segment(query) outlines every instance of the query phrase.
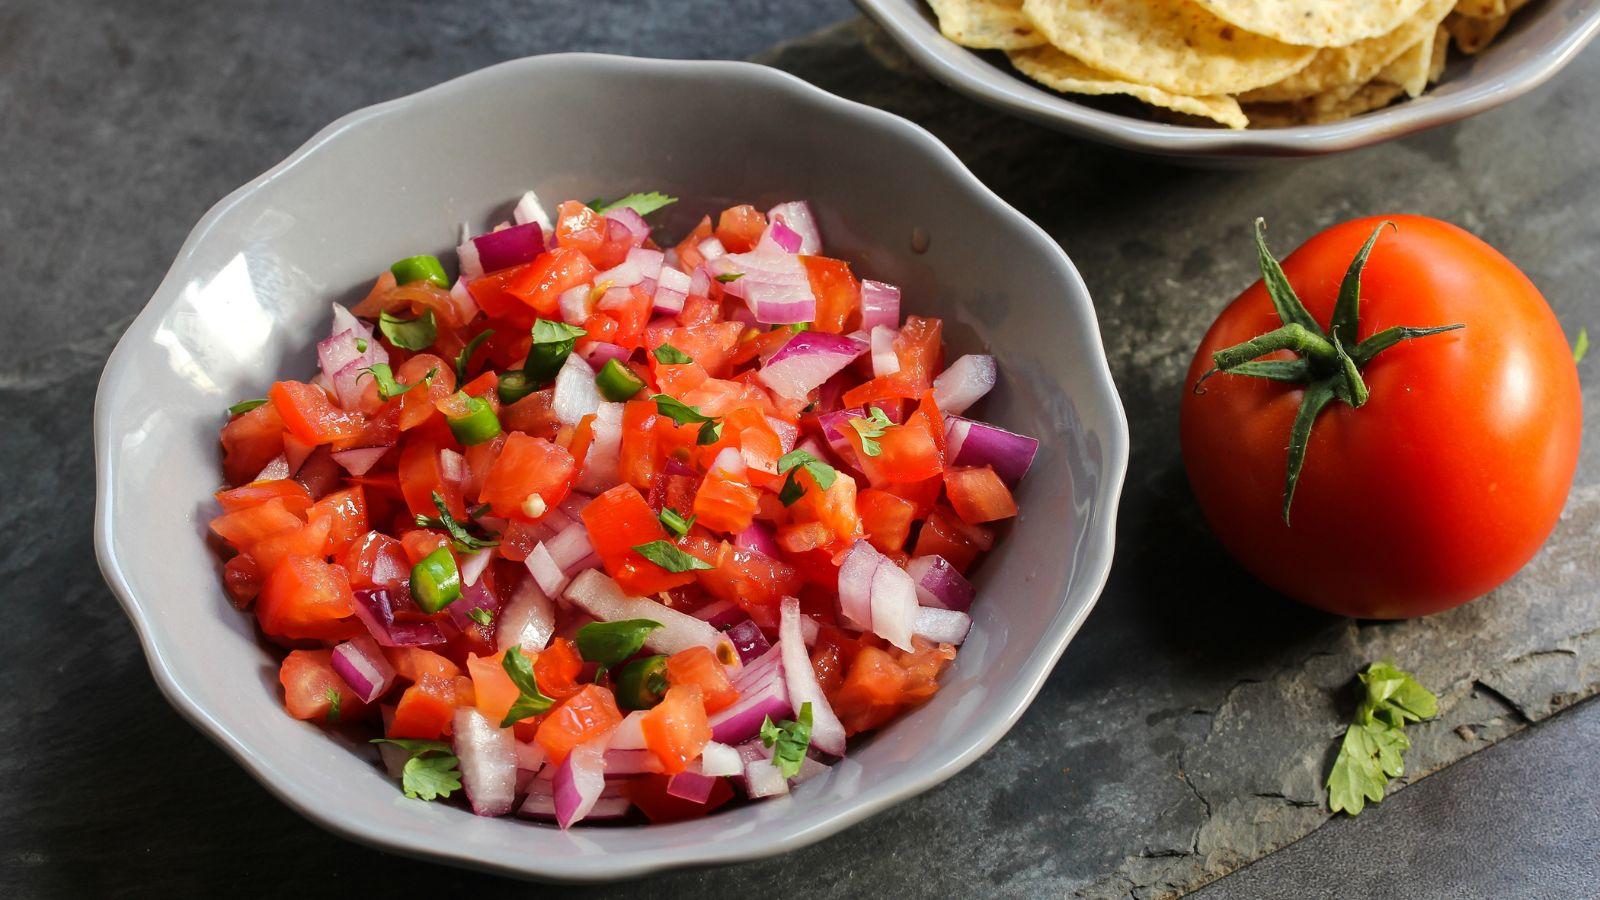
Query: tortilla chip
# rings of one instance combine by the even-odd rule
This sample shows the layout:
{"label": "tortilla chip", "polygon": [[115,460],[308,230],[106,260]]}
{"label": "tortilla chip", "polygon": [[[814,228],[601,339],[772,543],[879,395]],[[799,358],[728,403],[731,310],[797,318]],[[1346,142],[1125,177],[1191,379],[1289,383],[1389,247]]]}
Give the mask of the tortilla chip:
{"label": "tortilla chip", "polygon": [[1440,30],[1436,24],[1425,38],[1408,48],[1376,73],[1375,80],[1402,87],[1409,97],[1418,97],[1429,83],[1434,55],[1435,36]]}
{"label": "tortilla chip", "polygon": [[1342,90],[1346,97],[1370,81],[1384,68],[1418,43],[1429,39],[1439,24],[1450,12],[1455,0],[1425,0],[1424,4],[1399,27],[1386,34],[1364,40],[1347,47],[1321,49],[1307,66],[1276,83],[1246,93],[1239,98],[1245,102],[1275,103],[1299,100]]}
{"label": "tortilla chip", "polygon": [[1125,81],[1095,69],[1049,45],[1007,53],[1012,63],[1020,72],[1059,92],[1092,95],[1121,94],[1131,96],[1151,105],[1191,115],[1207,118],[1232,128],[1245,128],[1248,122],[1237,101],[1229,95],[1191,96],[1175,94],[1147,85]]}
{"label": "tortilla chip", "polygon": [[1195,0],[1217,17],[1250,32],[1272,38],[1285,43],[1325,48],[1346,46],[1393,31],[1417,12],[1425,0],[1276,0]]}
{"label": "tortilla chip", "polygon": [[1512,13],[1526,4],[1530,0],[1503,0],[1504,13],[1489,17],[1480,17],[1454,12],[1444,20],[1444,26],[1449,32],[1458,48],[1465,54],[1472,55],[1481,51],[1496,38],[1509,22]]}
{"label": "tortilla chip", "polygon": [[1295,46],[1244,31],[1220,19],[1190,0],[1023,0],[1023,10],[1049,42],[1087,65],[1123,80],[1148,85],[1179,95],[1198,96],[1234,93],[1277,82],[1309,63],[1316,52],[1315,48]]}
{"label": "tortilla chip", "polygon": [[1299,125],[1320,124],[1342,120],[1388,105],[1404,92],[1400,86],[1373,81],[1348,94],[1334,92],[1288,103],[1252,104],[1244,106],[1251,127],[1289,127]]}
{"label": "tortilla chip", "polygon": [[1506,0],[1459,0],[1453,11],[1460,15],[1471,18],[1496,18],[1508,14]]}
{"label": "tortilla chip", "polygon": [[1438,82],[1444,73],[1450,44],[1450,36],[1442,25],[1436,31],[1432,49],[1432,58],[1429,65],[1428,80],[1430,84]]}
{"label": "tortilla chip", "polygon": [[963,46],[976,49],[1019,49],[1041,45],[1045,42],[1022,12],[1022,0],[927,0],[938,19],[941,32],[949,39]]}

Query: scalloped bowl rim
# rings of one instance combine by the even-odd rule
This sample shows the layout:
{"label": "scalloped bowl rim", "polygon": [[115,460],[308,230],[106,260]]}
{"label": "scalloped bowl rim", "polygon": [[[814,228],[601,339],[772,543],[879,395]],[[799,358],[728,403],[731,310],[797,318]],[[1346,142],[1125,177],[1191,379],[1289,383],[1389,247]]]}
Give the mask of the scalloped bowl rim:
{"label": "scalloped bowl rim", "polygon": [[[96,475],[95,544],[100,567],[137,633],[158,686],[174,708],[233,757],[277,798],[323,828],[359,843],[420,858],[521,878],[573,882],[613,880],[686,866],[755,860],[811,844],[942,782],[972,763],[1007,733],[1032,700],[1097,599],[1108,578],[1114,544],[1117,503],[1129,455],[1127,422],[1110,374],[1088,292],[1066,254],[1046,233],[991,192],[940,142],[923,128],[892,114],[834,96],[780,70],[745,62],[646,59],[587,53],[563,53],[504,61],[405,96],[356,110],[327,125],[279,163],[218,201],[193,228],[157,289],[110,354],[98,386],[94,415]],[[804,103],[838,108],[866,126],[897,134],[907,145],[932,156],[951,178],[951,188],[973,192],[977,201],[998,216],[1010,217],[1036,240],[1035,252],[1052,254],[1072,283],[1065,285],[1092,327],[1086,339],[1097,352],[1088,364],[1095,394],[1108,410],[1112,427],[1104,433],[1104,477],[1092,499],[1100,526],[1085,532],[1083,561],[1046,634],[1040,636],[1023,665],[1023,689],[996,725],[952,740],[953,753],[892,792],[868,802],[857,801],[773,841],[699,845],[614,856],[540,859],[483,858],[464,842],[422,846],[401,841],[402,833],[379,822],[357,819],[295,787],[294,778],[215,717],[174,675],[157,641],[158,626],[130,586],[112,546],[117,477],[106,388],[139,349],[130,338],[145,337],[178,300],[183,272],[199,247],[236,204],[316,156],[318,149],[367,121],[430,97],[469,93],[480,84],[569,63],[608,65],[635,71],[712,70],[747,82],[752,90],[779,90]],[[610,861],[600,872],[595,860]]]}

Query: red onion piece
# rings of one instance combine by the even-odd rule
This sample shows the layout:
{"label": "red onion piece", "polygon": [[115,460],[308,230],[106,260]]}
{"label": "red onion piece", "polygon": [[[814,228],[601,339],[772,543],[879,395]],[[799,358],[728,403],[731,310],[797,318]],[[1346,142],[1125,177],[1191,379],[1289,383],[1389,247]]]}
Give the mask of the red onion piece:
{"label": "red onion piece", "polygon": [[524,562],[538,588],[548,596],[559,596],[570,581],[569,577],[558,563],[556,563],[545,542],[540,542],[528,554]]}
{"label": "red onion piece", "polygon": [[797,249],[791,252],[808,255],[820,254],[823,246],[819,228],[809,203],[803,200],[781,203],[768,210],[767,215],[768,221],[779,222],[799,235],[800,243]]}
{"label": "red onion piece", "polygon": [[857,540],[847,553],[841,564],[838,583],[841,615],[847,625],[861,631],[872,631],[872,588],[874,576],[881,565],[892,563],[865,540]]}
{"label": "red onion piece", "polygon": [[917,611],[921,608],[917,600],[915,585],[905,571],[891,561],[886,560],[874,572],[871,588],[872,630],[895,646],[907,651],[913,650],[912,638]]}
{"label": "red onion piece", "polygon": [[594,806],[605,786],[605,758],[604,749],[607,735],[575,747],[556,770],[552,782],[557,824],[564,830],[587,816]]}
{"label": "red onion piece", "polygon": [[577,490],[598,495],[621,481],[619,466],[624,404],[608,402],[600,404],[595,412],[596,418],[593,424],[593,439],[586,455],[583,468],[576,485]]}
{"label": "red onion piece", "polygon": [[713,740],[703,748],[698,762],[700,774],[716,777],[739,775],[743,773],[743,761],[740,757],[736,748]]}
{"label": "red onion piece", "polygon": [[706,604],[692,613],[695,617],[700,618],[719,630],[726,630],[746,617],[742,609],[732,601],[722,600]]}
{"label": "red onion piece", "polygon": [[1013,433],[992,425],[951,415],[946,418],[947,458],[956,466],[990,466],[1009,487],[1015,488],[1030,469],[1039,447],[1039,441],[1033,438]]}
{"label": "red onion piece", "polygon": [[616,360],[620,363],[625,363],[632,353],[628,349],[609,342],[595,341],[588,345],[580,353],[593,371],[597,374],[610,360]]}
{"label": "red onion piece", "polygon": [[[518,811],[520,815],[547,821],[556,821],[556,813],[553,782],[554,767],[547,766],[540,774],[551,773],[551,777],[534,777],[527,784],[527,798]],[[591,821],[617,819],[626,816],[633,807],[621,790],[627,779],[619,779],[615,781],[606,781],[597,799],[584,819]]]}
{"label": "red onion piece", "polygon": [[853,456],[854,448],[845,435],[844,428],[849,427],[846,420],[865,417],[864,413],[856,409],[843,409],[825,413],[818,416],[818,422],[831,448],[843,458],[849,459]]}
{"label": "red onion piece", "polygon": [[642,721],[647,712],[641,710],[628,713],[613,732],[608,748],[608,752],[623,750],[643,750],[648,747],[642,729]]}
{"label": "red onion piece", "polygon": [[690,276],[674,268],[663,267],[659,273],[656,289],[653,298],[653,314],[658,315],[676,315],[682,312],[691,286]]}
{"label": "red onion piece", "polygon": [[862,310],[862,328],[870,330],[877,326],[898,328],[900,321],[901,292],[897,286],[865,278],[860,285],[860,298]]}
{"label": "red onion piece", "polygon": [[777,766],[773,765],[770,757],[764,755],[760,758],[746,762],[745,771],[745,787],[747,795],[756,799],[789,793],[789,784]]}
{"label": "red onion piece", "polygon": [[700,242],[697,247],[702,256],[708,261],[717,259],[726,256],[728,252],[720,240],[714,237],[710,237]]}
{"label": "red onion piece", "polygon": [[703,264],[695,268],[693,272],[689,273],[691,277],[690,286],[688,292],[691,295],[704,297],[709,295],[709,291],[712,275]]}
{"label": "red onion piece", "polygon": [[[463,577],[460,599],[448,605],[445,609],[448,618],[459,630],[470,635],[475,632],[482,635],[486,642],[492,643],[502,603],[498,596],[488,589],[487,583],[480,579],[468,585]],[[471,612],[479,609],[485,610],[489,615],[490,626],[480,626],[471,616]]]}
{"label": "red onion piece", "polygon": [[475,585],[482,574],[494,557],[494,548],[490,548],[469,554],[462,558],[459,570],[462,582],[468,585]]}
{"label": "red onion piece", "polygon": [[457,247],[459,277],[470,280],[482,277],[485,273],[479,257],[478,251],[472,238],[468,237],[463,239],[462,243]]}
{"label": "red onion piece", "polygon": [[532,579],[524,578],[520,582],[510,601],[496,619],[496,649],[503,650],[516,645],[527,653],[537,652],[548,646],[555,629],[555,612],[553,603]]}
{"label": "red onion piece", "polygon": [[617,776],[662,773],[664,769],[658,757],[650,749],[640,748],[619,749],[612,747],[605,751],[605,771],[607,775]]}
{"label": "red onion piece", "polygon": [[756,249],[758,252],[767,251],[775,251],[793,254],[799,254],[803,240],[801,235],[790,228],[782,220],[771,220],[759,239]]}
{"label": "red onion piece", "polygon": [[780,603],[780,638],[779,643],[790,702],[796,710],[802,709],[806,703],[811,703],[812,723],[811,745],[823,752],[838,756],[844,755],[846,735],[844,727],[832,709],[819,684],[801,632],[801,617],[798,599],[786,596]]}
{"label": "red onion piece", "polygon": [[564,594],[568,599],[601,621],[648,619],[660,623],[663,627],[651,631],[645,640],[645,646],[656,652],[669,655],[696,646],[704,646],[716,653],[719,659],[732,660],[735,652],[725,636],[703,620],[667,607],[651,599],[628,597],[613,580],[598,570],[590,569],[578,574]]}
{"label": "red onion piece", "polygon": [[771,644],[753,620],[746,618],[728,628],[725,633],[734,646],[741,662],[746,664],[761,657],[771,649]]}
{"label": "red onion piece", "polygon": [[919,602],[922,606],[966,612],[971,606],[976,592],[969,581],[953,566],[940,555],[928,555],[914,558],[907,563],[906,572],[914,582]]}
{"label": "red onion piece", "polygon": [[511,729],[501,729],[473,707],[456,710],[453,722],[453,738],[454,752],[458,759],[462,783],[474,813],[481,816],[500,816],[509,813],[513,807],[517,769],[515,739]]}
{"label": "red onion piece", "polygon": [[776,249],[767,249],[738,254],[731,254],[713,259],[708,256],[707,266],[713,275],[739,275],[736,279],[723,284],[725,293],[744,300],[758,323],[766,324],[790,324],[814,320],[816,313],[816,299],[811,289],[808,275],[799,257]]}
{"label": "red onion piece", "polygon": [[787,718],[792,719],[794,710],[789,698],[781,662],[767,666],[751,686],[740,688],[741,696],[735,704],[711,716],[709,722],[712,729],[712,739],[721,743],[736,744],[748,740],[758,734],[763,721],[769,716],[775,721]]}
{"label": "red onion piece", "polygon": [[395,672],[376,643],[369,637],[356,637],[337,646],[332,652],[332,667],[364,704],[370,704],[387,692],[394,682]]}
{"label": "red onion piece", "polygon": [[586,415],[596,412],[604,401],[595,384],[595,371],[576,353],[569,355],[556,377],[552,405],[557,419],[565,425],[574,426]]}
{"label": "red onion piece", "polygon": [[913,625],[913,633],[931,641],[956,645],[962,644],[970,631],[972,621],[969,613],[933,607],[921,607],[917,611]]}
{"label": "red onion piece", "polygon": [[802,759],[800,771],[789,780],[792,786],[797,786],[813,778],[830,771],[831,767],[825,764],[808,754]]}
{"label": "red onion piece", "polygon": [[553,233],[554,227],[551,219],[543,207],[534,191],[530,191],[524,193],[515,206],[512,214],[514,223],[519,224],[536,223],[540,225],[545,232]]}
{"label": "red onion piece", "polygon": [[474,237],[471,242],[476,249],[480,266],[486,274],[514,267],[531,261],[543,253],[547,247],[542,226],[536,222],[528,222]]}
{"label": "red onion piece", "polygon": [[650,228],[644,218],[635,210],[629,207],[619,207],[605,213],[604,217],[608,220],[622,225],[629,233],[635,246],[639,245],[649,238]]}
{"label": "red onion piece", "polygon": [[900,370],[900,363],[893,344],[899,335],[897,330],[889,326],[877,325],[870,329],[870,342],[873,377],[881,377],[893,374]]}
{"label": "red onion piece", "polygon": [[354,591],[356,614],[379,645],[387,647],[434,646],[446,643],[446,638],[438,624],[431,621],[400,623],[394,621],[392,602],[388,591],[380,589]]}
{"label": "red onion piece", "polygon": [[716,783],[716,778],[691,771],[685,771],[672,776],[668,781],[666,794],[698,804],[706,803]]}
{"label": "red onion piece", "polygon": [[592,297],[593,292],[592,285],[585,284],[574,286],[558,296],[558,307],[562,322],[573,325],[580,325],[589,318],[593,310]]}
{"label": "red onion piece", "polygon": [[280,454],[268,463],[255,477],[252,481],[263,481],[282,480],[290,478],[293,473],[284,454]]}
{"label": "red onion piece", "polygon": [[367,447],[342,450],[332,452],[332,458],[337,462],[353,477],[361,477],[371,470],[377,463],[391,448],[386,447]]}
{"label": "red onion piece", "polygon": [[734,537],[734,548],[758,553],[773,559],[781,559],[781,553],[771,529],[764,522],[754,521],[749,527]]}
{"label": "red onion piece", "polygon": [[968,354],[959,358],[934,379],[933,384],[936,402],[940,410],[949,415],[959,415],[984,396],[995,386],[997,379],[997,368],[994,358],[988,355]]}
{"label": "red onion piece", "polygon": [[842,370],[868,349],[868,343],[846,336],[814,331],[805,331],[797,334],[786,343],[763,365],[758,374],[758,380],[779,394],[792,399],[803,399],[838,372]]}

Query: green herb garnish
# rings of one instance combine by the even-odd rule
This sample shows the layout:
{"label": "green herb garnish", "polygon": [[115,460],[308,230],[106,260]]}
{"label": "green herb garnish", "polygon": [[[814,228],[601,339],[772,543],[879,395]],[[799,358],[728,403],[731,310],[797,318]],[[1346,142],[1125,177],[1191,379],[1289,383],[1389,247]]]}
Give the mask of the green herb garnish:
{"label": "green herb garnish", "polygon": [[520,692],[519,698],[510,708],[500,724],[502,728],[509,727],[518,721],[546,712],[554,706],[556,700],[543,694],[537,683],[531,663],[518,646],[514,645],[505,650],[501,666]]}
{"label": "green herb garnish", "polygon": [[461,774],[458,767],[458,760],[449,744],[442,741],[383,738],[373,738],[370,743],[386,743],[397,745],[411,756],[403,767],[402,788],[406,796],[414,799],[431,800],[449,797],[452,792],[461,789]]}
{"label": "green herb garnish", "polygon": [[764,719],[760,732],[760,737],[764,745],[774,750],[772,764],[777,767],[786,779],[795,777],[800,770],[810,743],[813,719],[810,701],[803,703],[797,721],[786,720],[775,726],[769,716]]}
{"label": "green herb garnish", "polygon": [[721,438],[722,430],[721,422],[712,417],[704,415],[696,408],[668,395],[658,393],[649,398],[655,402],[659,413],[668,417],[677,425],[702,424],[697,436],[697,445],[707,445],[715,443]]}
{"label": "green herb garnish", "polygon": [[649,633],[662,627],[661,623],[646,619],[632,619],[606,622],[593,622],[580,628],[575,641],[581,655],[585,660],[598,663],[606,669],[616,666],[640,651]]}
{"label": "green herb garnish", "polygon": [[242,401],[233,405],[228,408],[228,412],[230,416],[237,416],[255,409],[267,404],[269,400],[265,398],[259,398]]}
{"label": "green herb garnish", "polygon": [[881,455],[881,444],[876,440],[883,435],[886,429],[894,424],[878,406],[869,407],[867,416],[847,419],[847,423],[856,430],[861,439],[863,453],[871,458]]}
{"label": "green herb garnish", "polygon": [[643,544],[636,545],[632,548],[647,559],[666,570],[675,573],[699,570],[711,570],[712,566],[699,558],[687,553],[667,540],[657,540]]}
{"label": "green herb garnish", "polygon": [[696,517],[693,513],[686,519],[674,509],[669,507],[663,509],[658,518],[666,529],[676,537],[684,537],[693,526]]}
{"label": "green herb garnish", "polygon": [[1437,698],[1406,672],[1386,661],[1372,664],[1358,676],[1363,692],[1353,721],[1342,738],[1340,749],[1326,782],[1331,811],[1358,815],[1368,800],[1375,803],[1382,800],[1389,780],[1403,774],[1403,752],[1411,746],[1403,730],[1404,724],[1432,717],[1437,714]]}
{"label": "green herb garnish", "polygon": [[797,481],[797,475],[802,470],[809,473],[820,489],[826,491],[832,486],[838,474],[834,468],[805,450],[798,449],[785,454],[778,459],[778,473],[788,475],[779,493],[780,501],[786,506],[793,505],[804,493],[804,487]]}
{"label": "green herb garnish", "polygon": [[602,214],[625,207],[630,209],[643,216],[676,202],[676,198],[657,192],[630,194],[617,200],[599,207],[592,207]]}
{"label": "green herb garnish", "polygon": [[669,344],[664,343],[653,351],[654,356],[660,363],[670,365],[679,365],[692,363],[693,359],[689,355]]}
{"label": "green herb garnish", "polygon": [[416,319],[403,319],[387,311],[380,313],[379,324],[380,330],[394,346],[410,350],[421,350],[430,347],[437,338],[437,329],[433,310],[426,310]]}
{"label": "green herb garnish", "polygon": [[463,384],[468,381],[467,368],[471,358],[480,345],[495,333],[493,329],[486,329],[467,342],[454,361],[458,384]]}

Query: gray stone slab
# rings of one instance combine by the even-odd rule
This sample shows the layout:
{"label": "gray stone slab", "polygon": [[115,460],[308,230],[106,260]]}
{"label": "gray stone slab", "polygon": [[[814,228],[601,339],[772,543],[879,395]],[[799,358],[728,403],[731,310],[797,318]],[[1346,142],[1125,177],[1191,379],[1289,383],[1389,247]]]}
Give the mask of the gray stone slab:
{"label": "gray stone slab", "polygon": [[[732,896],[802,888],[810,897],[1152,895],[1197,885],[1314,829],[1323,821],[1318,777],[1341,716],[1340,685],[1367,660],[1391,654],[1443,694],[1442,720],[1416,729],[1410,771],[1432,771],[1594,692],[1600,613],[1593,548],[1600,511],[1594,448],[1586,448],[1573,502],[1549,549],[1504,591],[1452,614],[1400,625],[1353,624],[1301,609],[1255,586],[1221,555],[1192,509],[1175,451],[1177,383],[1197,336],[1224,302],[1252,279],[1247,223],[1264,214],[1284,249],[1331,221],[1387,209],[1434,213],[1474,229],[1523,265],[1569,324],[1600,321],[1591,282],[1600,250],[1593,149],[1600,134],[1592,90],[1600,60],[1592,53],[1554,84],[1478,120],[1349,157],[1246,172],[1195,172],[1103,150],[991,113],[922,78],[867,28],[854,26],[786,47],[770,59],[828,89],[912,117],[949,143],[985,181],[1048,229],[1072,254],[1094,293],[1135,441],[1114,578],[1103,601],[1031,709],[995,751],[948,784],[811,849],[758,864],[564,893],[576,896]],[[581,48],[664,56],[742,56],[850,14],[844,2],[514,2],[185,3],[181,1],[0,3],[0,270],[8,274],[0,341],[0,576],[7,588],[0,740],[0,896],[528,894],[521,885],[382,855],[321,832],[279,804],[167,708],[92,561],[89,414],[102,361],[204,209],[340,114],[512,56]],[[1409,800],[1427,796],[1432,778],[1335,833],[1356,833],[1398,820],[1384,835],[1415,853],[1456,824],[1449,809]],[[1511,825],[1535,814],[1513,793],[1494,793]],[[1282,882],[1245,882],[1233,896],[1280,896]],[[1517,835],[1490,822],[1473,825],[1500,848]],[[1591,848],[1599,837],[1591,821],[1576,832]]]}

